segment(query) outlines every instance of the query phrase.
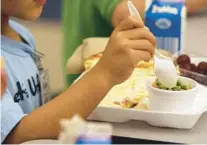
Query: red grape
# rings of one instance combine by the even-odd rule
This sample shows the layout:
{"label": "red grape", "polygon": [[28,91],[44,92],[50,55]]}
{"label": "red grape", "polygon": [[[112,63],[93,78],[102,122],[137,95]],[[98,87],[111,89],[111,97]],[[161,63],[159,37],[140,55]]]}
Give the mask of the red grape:
{"label": "red grape", "polygon": [[183,64],[179,65],[180,67],[180,68],[188,70],[191,70],[191,64]]}
{"label": "red grape", "polygon": [[188,55],[184,54],[182,55],[180,55],[177,60],[177,64],[179,65],[184,64],[190,64],[191,62],[190,57]]}
{"label": "red grape", "polygon": [[198,67],[199,71],[203,72],[207,72],[207,63],[205,62],[200,62],[198,65]]}
{"label": "red grape", "polygon": [[190,70],[194,72],[198,72],[198,69],[196,65],[192,63],[190,64],[191,66]]}

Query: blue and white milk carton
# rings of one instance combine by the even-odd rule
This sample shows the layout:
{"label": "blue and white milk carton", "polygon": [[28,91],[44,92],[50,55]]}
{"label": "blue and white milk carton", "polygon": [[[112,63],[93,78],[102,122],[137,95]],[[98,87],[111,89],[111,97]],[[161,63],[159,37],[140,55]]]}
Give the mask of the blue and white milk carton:
{"label": "blue and white milk carton", "polygon": [[173,54],[179,52],[183,52],[183,50],[185,46],[185,40],[186,20],[186,16],[187,14],[186,9],[185,0],[147,0],[146,9],[145,24],[151,31],[156,37],[157,41],[157,48],[163,49],[168,51],[172,53]]}

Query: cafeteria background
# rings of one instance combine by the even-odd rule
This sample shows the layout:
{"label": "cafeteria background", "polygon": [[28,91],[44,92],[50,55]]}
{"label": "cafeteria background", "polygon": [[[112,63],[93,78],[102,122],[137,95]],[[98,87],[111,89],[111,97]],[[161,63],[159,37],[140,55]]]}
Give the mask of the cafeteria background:
{"label": "cafeteria background", "polygon": [[[61,55],[63,38],[61,30],[61,6],[62,0],[49,0],[44,9],[43,14],[40,20],[34,23],[32,22],[23,22],[30,30],[33,34],[35,38],[38,50],[46,55],[47,56],[43,59],[43,63],[45,67],[49,69],[50,77],[50,83],[53,84],[51,87],[53,93],[58,93],[58,92],[63,90],[64,89],[64,85],[62,68],[61,60],[62,62]],[[194,54],[195,52],[199,55],[200,54],[205,55],[207,58],[207,53],[202,51],[198,51],[199,49],[202,50],[206,50],[206,45],[202,45],[200,48],[200,42],[205,42],[206,38],[201,35],[205,33],[204,29],[207,30],[206,27],[206,23],[201,23],[197,22],[198,18],[202,19],[206,19],[207,17],[207,7],[196,14],[189,17],[188,20],[188,27],[190,28],[187,35],[187,39],[190,40],[194,40],[194,43],[187,44],[187,51],[190,53]],[[54,64],[54,58],[56,58],[56,62]]]}

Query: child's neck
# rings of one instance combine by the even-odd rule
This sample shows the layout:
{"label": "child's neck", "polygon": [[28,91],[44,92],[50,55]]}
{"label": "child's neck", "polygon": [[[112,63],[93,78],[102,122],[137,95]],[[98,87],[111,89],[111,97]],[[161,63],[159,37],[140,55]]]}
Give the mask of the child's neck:
{"label": "child's neck", "polygon": [[12,29],[10,25],[9,26],[9,22],[10,16],[3,14],[1,16],[1,35],[3,35],[11,39],[15,40],[19,42],[22,42],[22,40],[18,33]]}

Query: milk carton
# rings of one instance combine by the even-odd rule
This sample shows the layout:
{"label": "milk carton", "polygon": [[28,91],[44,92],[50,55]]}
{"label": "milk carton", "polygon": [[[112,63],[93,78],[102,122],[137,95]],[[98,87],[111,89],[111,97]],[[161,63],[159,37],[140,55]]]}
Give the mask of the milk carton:
{"label": "milk carton", "polygon": [[145,19],[146,25],[156,37],[157,41],[157,48],[163,49],[168,51],[172,53],[183,52],[185,44],[185,40],[186,20],[186,9],[185,0],[147,0],[146,3],[146,15]]}

